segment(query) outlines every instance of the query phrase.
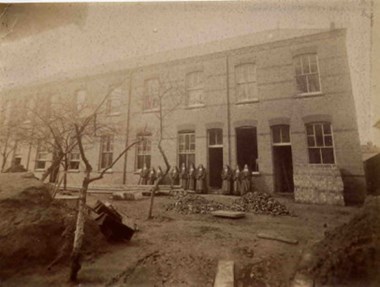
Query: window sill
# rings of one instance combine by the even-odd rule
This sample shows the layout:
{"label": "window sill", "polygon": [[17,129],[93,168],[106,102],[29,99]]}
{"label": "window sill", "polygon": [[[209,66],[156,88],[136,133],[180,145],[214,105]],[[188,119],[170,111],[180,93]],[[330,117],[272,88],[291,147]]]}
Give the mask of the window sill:
{"label": "window sill", "polygon": [[112,117],[119,116],[122,114],[120,112],[117,112],[109,114],[105,115],[108,117]]}
{"label": "window sill", "polygon": [[236,102],[236,105],[241,105],[253,103],[258,103],[259,101],[259,99],[257,98],[253,98],[255,99],[252,99],[241,101]]}
{"label": "window sill", "polygon": [[80,173],[80,170],[78,169],[70,169],[66,172],[71,173]]}
{"label": "window sill", "polygon": [[151,109],[143,110],[143,113],[154,113],[159,112],[159,108],[154,108],[156,109]]}
{"label": "window sill", "polygon": [[260,176],[260,172],[251,172],[251,175],[254,176]]}
{"label": "window sill", "polygon": [[328,167],[333,166],[337,166],[336,163],[308,163],[308,165],[315,166],[319,166],[324,167],[322,166]]}
{"label": "window sill", "polygon": [[192,104],[194,105],[190,105],[186,106],[185,110],[186,109],[193,109],[202,108],[206,106],[205,104]]}
{"label": "window sill", "polygon": [[323,96],[324,94],[321,92],[315,92],[311,93],[306,93],[296,94],[296,97],[299,98],[315,97],[319,96]]}
{"label": "window sill", "polygon": [[34,171],[39,172],[45,172],[46,171],[45,167],[44,169],[34,169]]}
{"label": "window sill", "polygon": [[[114,172],[112,171],[114,170],[110,169],[106,171],[105,174],[111,174]],[[103,172],[104,169],[102,169],[98,171],[99,173]]]}

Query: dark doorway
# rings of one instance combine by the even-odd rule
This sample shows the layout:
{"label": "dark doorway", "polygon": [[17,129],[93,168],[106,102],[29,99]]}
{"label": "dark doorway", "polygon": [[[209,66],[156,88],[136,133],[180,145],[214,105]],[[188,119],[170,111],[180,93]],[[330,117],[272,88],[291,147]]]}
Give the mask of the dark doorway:
{"label": "dark doorway", "polygon": [[292,156],[291,145],[283,146],[273,146],[273,153],[274,175],[274,182],[275,192],[294,192],[293,171]]}
{"label": "dark doorway", "polygon": [[223,168],[223,133],[222,129],[217,128],[213,129],[208,129],[208,148],[209,164],[208,162],[209,170],[209,183],[210,187],[217,189],[221,188],[222,182],[221,176],[221,172]]}
{"label": "dark doorway", "polygon": [[221,174],[223,167],[223,149],[221,148],[209,148],[209,169],[210,187],[215,188],[221,188],[222,183]]}
{"label": "dark doorway", "polygon": [[258,167],[257,160],[258,156],[257,141],[257,135],[256,128],[248,126],[249,127],[240,127],[236,129],[236,140],[237,158],[237,162],[240,168],[243,168],[246,163],[251,170],[252,171],[258,171]]}

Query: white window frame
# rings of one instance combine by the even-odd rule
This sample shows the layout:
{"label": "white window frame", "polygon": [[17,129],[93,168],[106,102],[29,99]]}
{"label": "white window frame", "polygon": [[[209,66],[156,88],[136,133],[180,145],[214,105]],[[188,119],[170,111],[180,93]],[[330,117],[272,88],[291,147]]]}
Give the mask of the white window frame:
{"label": "white window frame", "polygon": [[[114,136],[112,135],[102,135],[100,138],[100,158],[99,169],[102,170],[106,168],[111,164],[112,164],[113,159],[114,143]],[[109,163],[108,161],[108,165],[103,166],[103,160],[104,156],[106,156],[110,155],[111,153],[111,159]]]}
{"label": "white window frame", "polygon": [[[143,110],[146,111],[157,111],[159,110],[159,106],[160,86],[160,81],[158,77],[154,78],[152,78],[144,80],[144,89],[143,106]],[[157,85],[157,90],[154,90],[154,83]]]}
{"label": "white window frame", "polygon": [[[242,103],[248,103],[257,102],[259,101],[258,96],[257,70],[257,66],[256,64],[252,62],[247,62],[249,63],[243,63],[236,65],[235,66],[235,88],[236,102],[237,104]],[[246,79],[243,81],[241,81],[237,78],[239,78],[238,74],[240,73],[244,73],[244,70],[249,68],[246,67],[253,67],[254,73],[255,74],[251,77],[254,79]],[[244,98],[240,98],[239,95],[239,90],[243,89],[251,91],[248,86],[253,86],[254,94],[246,93]]]}
{"label": "white window frame", "polygon": [[[313,122],[305,124],[306,134],[306,140],[307,150],[308,154],[309,164],[314,165],[336,165],[337,161],[335,151],[334,137],[333,132],[333,128],[331,123],[326,121],[320,121],[318,122]],[[332,149],[333,153],[334,161],[333,163],[324,163],[323,160],[322,150],[323,148],[327,148]],[[319,155],[321,162],[319,163],[311,163],[310,153],[310,149],[319,149]],[[315,129],[316,125],[320,125],[322,129],[322,133],[323,145],[317,145],[316,137],[316,133]],[[325,132],[323,126],[325,124],[329,124],[330,128],[331,134],[325,134]],[[325,142],[325,137],[327,136],[331,136],[331,146],[327,146]],[[313,135],[308,135],[307,130],[308,125],[312,125],[313,129]],[[309,146],[308,137],[312,137],[314,141],[314,146]]]}
{"label": "white window frame", "polygon": [[[48,149],[41,144],[39,144],[37,148],[35,163],[35,170],[38,171],[42,171],[46,170],[46,165],[49,160],[48,157],[49,157],[49,153]],[[38,165],[39,162],[44,162],[44,166],[43,168],[39,168]]]}
{"label": "white window frame", "polygon": [[[222,148],[223,146],[223,129],[219,128],[215,128],[213,129],[209,129],[208,132],[208,147],[211,148]],[[220,132],[221,140],[222,141],[218,142],[218,137],[217,133]],[[213,137],[215,138],[215,142],[213,145],[211,142],[211,137]]]}
{"label": "white window frame", "polygon": [[203,71],[195,71],[188,73],[186,76],[186,86],[187,106],[190,107],[201,107],[205,105],[204,96],[204,88]]}
{"label": "white window frame", "polygon": [[[290,126],[286,124],[278,124],[280,125],[275,125],[271,126],[272,140],[272,146],[287,146],[291,145],[291,139],[290,130]],[[279,128],[280,134],[280,142],[274,142],[274,128]],[[288,129],[288,133],[289,141],[284,141],[284,135],[283,137],[284,130],[281,128],[283,127],[287,127]]]}
{"label": "white window frame", "polygon": [[109,116],[116,116],[120,115],[121,105],[121,97],[122,93],[121,89],[117,88],[115,89],[114,89],[108,97],[106,101],[106,115]]}
{"label": "white window frame", "polygon": [[149,165],[147,165],[147,168],[150,168],[151,164],[151,159],[152,135],[149,133],[145,134],[141,134],[137,135],[138,140],[143,138],[143,141],[137,144],[136,147],[135,169],[135,171],[140,171],[143,167],[144,166],[140,167],[138,165],[139,161],[139,157],[143,157],[143,165],[147,163],[147,159],[149,156]]}
{"label": "white window frame", "polygon": [[[180,165],[180,158],[183,154],[186,158],[186,164],[188,167],[189,156],[193,154],[194,160],[193,164],[195,165],[196,153],[196,144],[195,131],[184,131],[178,133],[178,165]],[[189,139],[189,147],[190,148],[186,149],[186,137],[190,138]],[[183,138],[182,143],[183,148],[181,150],[181,138]],[[194,145],[194,149],[190,149],[192,144]],[[192,139],[193,137],[193,141],[192,143]]]}
{"label": "white window frame", "polygon": [[[294,62],[295,75],[297,94],[300,96],[309,96],[322,94],[322,89],[320,75],[319,63],[319,59],[317,53],[308,53],[306,54],[301,54],[297,55],[293,58]],[[309,77],[313,76],[317,75],[318,79],[319,89],[319,91],[310,91],[309,82]],[[298,77],[305,77],[307,90],[306,92],[302,91],[299,90],[298,83]],[[311,68],[310,59],[311,56],[315,56],[317,71],[315,72],[311,72]],[[306,55],[308,58],[308,66],[309,72],[304,73],[304,67],[305,63],[303,63],[303,59]],[[299,59],[301,66],[301,74],[297,74],[297,62]]]}

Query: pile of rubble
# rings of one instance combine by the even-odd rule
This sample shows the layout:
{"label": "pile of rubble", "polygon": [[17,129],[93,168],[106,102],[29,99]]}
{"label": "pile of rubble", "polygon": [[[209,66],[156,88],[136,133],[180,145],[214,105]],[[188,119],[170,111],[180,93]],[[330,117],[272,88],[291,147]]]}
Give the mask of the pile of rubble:
{"label": "pile of rubble", "polygon": [[225,205],[217,202],[208,200],[202,196],[190,194],[185,194],[187,195],[182,195],[176,196],[176,201],[167,205],[166,208],[168,210],[174,210],[179,213],[184,214],[207,214],[213,211],[224,209],[227,209]]}
{"label": "pile of rubble", "polygon": [[290,214],[285,205],[281,204],[267,193],[255,192],[249,192],[233,202],[231,209],[235,211],[252,212],[257,214],[280,215],[288,215]]}
{"label": "pile of rubble", "polygon": [[197,195],[189,194],[176,196],[176,202],[167,205],[167,210],[174,210],[179,213],[184,214],[207,214],[213,211],[220,210],[226,210],[246,212],[252,212],[257,214],[280,215],[288,215],[290,214],[286,207],[274,199],[267,193],[254,192],[250,192],[237,199],[231,204],[229,205],[206,199],[207,198]]}

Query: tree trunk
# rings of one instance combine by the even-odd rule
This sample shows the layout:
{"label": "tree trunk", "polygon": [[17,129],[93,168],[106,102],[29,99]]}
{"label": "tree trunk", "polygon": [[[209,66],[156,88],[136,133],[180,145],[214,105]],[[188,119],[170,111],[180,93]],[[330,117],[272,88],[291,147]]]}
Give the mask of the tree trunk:
{"label": "tree trunk", "polygon": [[75,233],[72,253],[71,256],[71,262],[70,281],[74,282],[77,281],[77,275],[81,267],[82,252],[82,247],[84,236],[85,215],[86,209],[86,198],[89,182],[90,173],[88,172],[85,177],[83,181],[82,188],[81,187],[78,203],[78,209],[77,216]]}
{"label": "tree trunk", "polygon": [[63,158],[64,154],[63,153],[56,157],[55,158],[49,168],[45,171],[40,180],[42,182],[44,182],[49,175],[54,171],[55,171],[57,167],[59,167],[60,164]]}

